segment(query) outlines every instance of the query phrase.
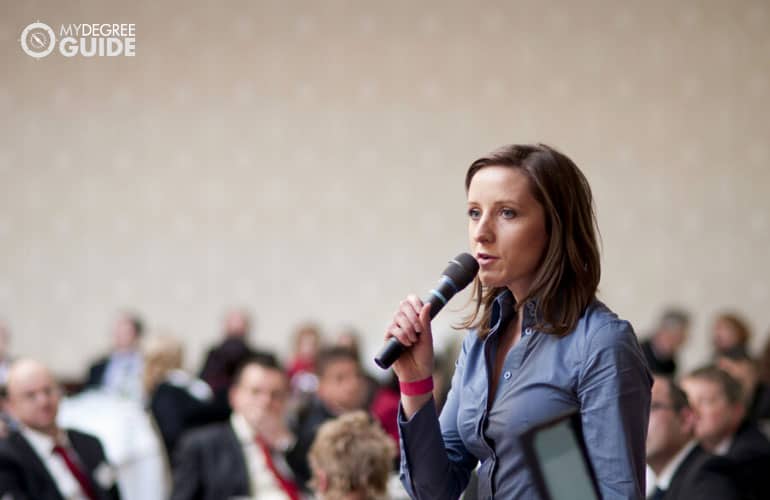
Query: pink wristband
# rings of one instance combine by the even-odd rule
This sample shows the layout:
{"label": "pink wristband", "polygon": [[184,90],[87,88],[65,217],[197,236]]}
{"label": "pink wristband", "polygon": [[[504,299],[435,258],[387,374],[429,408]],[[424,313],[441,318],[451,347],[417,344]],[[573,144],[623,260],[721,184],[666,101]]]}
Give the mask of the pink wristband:
{"label": "pink wristband", "polygon": [[400,391],[403,395],[412,396],[424,395],[432,391],[434,387],[432,375],[421,380],[410,382],[399,382]]}

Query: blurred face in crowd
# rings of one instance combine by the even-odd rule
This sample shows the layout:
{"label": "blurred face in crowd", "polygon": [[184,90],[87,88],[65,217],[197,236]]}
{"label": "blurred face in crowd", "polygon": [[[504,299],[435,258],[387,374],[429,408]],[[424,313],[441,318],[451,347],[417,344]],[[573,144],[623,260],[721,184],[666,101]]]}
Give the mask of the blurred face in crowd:
{"label": "blurred face in crowd", "polygon": [[319,378],[318,395],[321,400],[329,410],[336,414],[340,414],[349,411],[362,408],[364,395],[364,381],[357,362],[349,359],[337,359],[328,363]]}
{"label": "blurred face in crowd", "polygon": [[238,310],[233,310],[228,312],[225,318],[225,335],[228,337],[245,337],[248,333],[250,329],[250,320],[245,312]]}
{"label": "blurred face in crowd", "polygon": [[276,419],[282,420],[284,418],[289,391],[288,381],[286,376],[282,371],[261,366],[257,364],[250,364],[243,369],[239,381],[230,391],[230,401],[233,411],[243,416],[253,430],[257,432],[274,423]]}
{"label": "blurred face in crowd", "polygon": [[715,321],[713,328],[713,342],[716,349],[722,352],[728,351],[741,344],[743,340],[733,324],[725,319],[720,318]]}
{"label": "blurred face in crowd", "polygon": [[693,437],[694,423],[695,418],[691,409],[686,407],[679,410],[675,409],[672,403],[669,384],[667,380],[657,376],[652,388],[651,407],[646,444],[646,459],[649,466],[658,474],[684,445]]}
{"label": "blurred face in crowd", "polygon": [[30,360],[19,360],[13,364],[8,374],[7,385],[8,398],[7,405],[8,411],[20,422],[31,429],[51,435],[56,433],[56,419],[60,397],[60,390],[47,368],[38,362]]}
{"label": "blurred face in crowd", "polygon": [[734,433],[743,417],[743,406],[739,404],[731,404],[719,384],[709,380],[693,377],[688,377],[682,380],[681,386],[687,394],[688,399],[696,414],[695,436],[707,450],[711,451],[723,440]]}
{"label": "blurred face in crowd", "polygon": [[130,318],[121,315],[118,319],[114,327],[113,336],[113,341],[114,349],[119,352],[123,352],[135,350],[138,344],[138,334]]}
{"label": "blurred face in crowd", "polygon": [[656,350],[662,355],[673,356],[678,352],[686,340],[687,336],[687,328],[679,325],[664,325],[659,329],[654,341]]}
{"label": "blurred face in crowd", "polygon": [[473,176],[468,189],[468,207],[470,248],[480,264],[479,278],[483,284],[489,287],[508,287],[518,299],[528,292],[543,257],[548,241],[546,230],[544,209],[531,193],[530,179],[520,169],[503,166],[489,166],[481,169]]}
{"label": "blurred face in crowd", "polygon": [[742,390],[744,403],[749,404],[754,395],[754,392],[759,381],[759,369],[751,359],[732,359],[726,356],[722,356],[717,359],[717,366],[724,371],[731,375],[734,379],[740,383]]}

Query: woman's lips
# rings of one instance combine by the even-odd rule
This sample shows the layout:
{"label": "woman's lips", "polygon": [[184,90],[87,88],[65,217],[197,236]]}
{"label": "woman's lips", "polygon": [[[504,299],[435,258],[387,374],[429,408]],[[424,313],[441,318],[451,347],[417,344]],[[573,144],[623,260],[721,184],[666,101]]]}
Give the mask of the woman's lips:
{"label": "woman's lips", "polygon": [[498,257],[493,256],[489,254],[482,253],[478,253],[476,257],[479,264],[482,267],[488,266],[498,259]]}

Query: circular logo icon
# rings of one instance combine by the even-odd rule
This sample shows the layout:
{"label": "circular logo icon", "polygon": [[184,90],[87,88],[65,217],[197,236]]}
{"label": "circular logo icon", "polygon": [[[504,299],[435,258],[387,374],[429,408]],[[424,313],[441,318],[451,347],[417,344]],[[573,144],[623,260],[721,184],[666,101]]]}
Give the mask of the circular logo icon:
{"label": "circular logo icon", "polygon": [[20,39],[22,50],[28,55],[34,58],[39,59],[48,55],[54,50],[55,44],[55,34],[52,28],[46,24],[41,22],[35,22],[27,26],[23,31]]}

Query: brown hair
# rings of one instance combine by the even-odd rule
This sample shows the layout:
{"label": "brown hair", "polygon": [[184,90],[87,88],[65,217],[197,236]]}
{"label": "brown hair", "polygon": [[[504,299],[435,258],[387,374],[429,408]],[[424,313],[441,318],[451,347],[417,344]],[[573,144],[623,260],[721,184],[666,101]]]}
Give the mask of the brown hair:
{"label": "brown hair", "polygon": [[182,343],[177,339],[167,334],[163,334],[149,338],[144,347],[144,357],[143,386],[146,394],[151,395],[155,389],[166,377],[170,371],[181,368],[183,359],[183,350]]}
{"label": "brown hair", "polygon": [[708,381],[718,386],[730,404],[734,405],[743,402],[743,391],[740,383],[727,372],[713,365],[709,365],[696,369],[685,377],[685,379],[695,379]]}
{"label": "brown hair", "polygon": [[[473,162],[468,169],[465,180],[466,193],[474,176],[481,169],[491,166],[503,166],[517,169],[528,177],[532,195],[544,209],[548,244],[528,295],[520,299],[522,304],[531,299],[536,299],[540,319],[536,327],[539,331],[562,336],[573,330],[585,309],[595,297],[601,273],[596,221],[591,190],[586,178],[571,159],[549,146],[539,144],[535,145],[507,145]],[[475,328],[482,339],[489,333],[492,304],[503,288],[485,288],[477,277],[474,282],[475,310],[460,327]]]}
{"label": "brown hair", "polygon": [[730,312],[721,313],[715,320],[715,324],[721,322],[726,323],[737,336],[737,345],[744,346],[748,343],[750,336],[750,330],[746,321],[736,313]]}
{"label": "brown hair", "polygon": [[[321,425],[308,454],[309,460],[314,470],[324,471],[328,481],[327,491],[323,492],[325,498],[342,498],[354,492],[366,500],[382,498],[386,495],[388,479],[396,453],[395,442],[363,411],[355,411],[326,422]],[[311,486],[318,487],[314,480]]]}

